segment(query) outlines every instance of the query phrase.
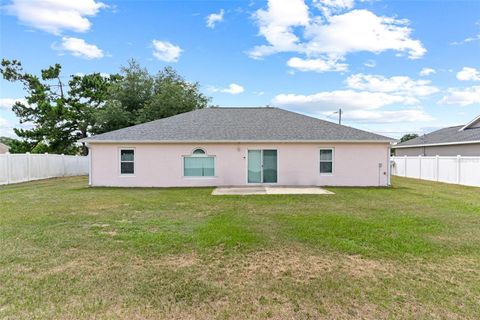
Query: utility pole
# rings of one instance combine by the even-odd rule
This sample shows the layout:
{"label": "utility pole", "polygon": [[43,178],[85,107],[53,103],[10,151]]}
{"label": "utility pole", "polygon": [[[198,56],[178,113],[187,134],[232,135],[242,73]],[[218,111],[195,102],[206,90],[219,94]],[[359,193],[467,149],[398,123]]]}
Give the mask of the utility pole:
{"label": "utility pole", "polygon": [[333,113],[335,114],[339,114],[339,125],[341,125],[342,121],[342,114],[343,112],[341,108],[338,108],[340,109],[336,112]]}

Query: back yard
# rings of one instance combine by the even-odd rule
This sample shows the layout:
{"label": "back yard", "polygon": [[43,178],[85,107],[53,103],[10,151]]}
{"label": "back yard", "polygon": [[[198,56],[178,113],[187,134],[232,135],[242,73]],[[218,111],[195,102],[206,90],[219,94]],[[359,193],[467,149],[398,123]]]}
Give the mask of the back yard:
{"label": "back yard", "polygon": [[0,318],[60,318],[64,319],[105,318],[143,319],[148,318],[219,318],[283,318],[309,319],[326,318],[476,318],[480,313],[480,189],[396,178],[391,189],[330,188],[336,195],[210,196],[212,189],[135,189],[89,188],[85,177],[48,180],[0,187]]}

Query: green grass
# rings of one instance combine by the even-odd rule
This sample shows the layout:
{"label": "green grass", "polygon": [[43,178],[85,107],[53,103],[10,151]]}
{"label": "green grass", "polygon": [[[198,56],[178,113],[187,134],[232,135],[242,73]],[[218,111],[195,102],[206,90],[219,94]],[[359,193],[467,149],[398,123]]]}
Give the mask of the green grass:
{"label": "green grass", "polygon": [[480,189],[399,178],[393,179],[393,188],[329,188],[335,195],[210,196],[211,188],[136,189],[118,188],[89,188],[84,177],[48,180],[0,187],[0,319],[96,319],[167,318],[234,319],[243,318],[266,319],[369,318],[442,319],[446,318],[475,319],[480,313]]}

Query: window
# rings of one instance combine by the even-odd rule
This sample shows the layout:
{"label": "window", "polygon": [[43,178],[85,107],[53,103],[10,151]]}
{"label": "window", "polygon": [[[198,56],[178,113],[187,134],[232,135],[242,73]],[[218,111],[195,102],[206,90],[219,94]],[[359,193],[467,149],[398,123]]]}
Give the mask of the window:
{"label": "window", "polygon": [[120,174],[123,175],[133,175],[134,173],[134,150],[132,149],[121,149],[120,152]]}
{"label": "window", "polygon": [[333,174],[333,149],[320,149],[320,174]]}
{"label": "window", "polygon": [[215,162],[213,156],[208,156],[203,149],[195,149],[190,156],[185,156],[183,160],[184,162],[184,177],[213,177],[215,174]]}
{"label": "window", "polygon": [[206,154],[204,150],[202,149],[196,149],[191,153],[194,155],[204,155]]}

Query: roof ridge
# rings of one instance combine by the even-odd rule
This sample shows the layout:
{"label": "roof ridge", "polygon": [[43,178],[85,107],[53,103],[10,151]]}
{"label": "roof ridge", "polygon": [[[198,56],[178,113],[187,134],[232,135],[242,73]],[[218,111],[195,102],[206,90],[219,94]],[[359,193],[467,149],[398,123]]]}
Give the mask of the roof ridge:
{"label": "roof ridge", "polygon": [[195,110],[164,118],[100,134],[83,140],[84,141],[177,141],[188,141],[198,139],[202,141],[294,141],[322,141],[326,140],[359,141],[390,141],[390,138],[363,130],[341,125],[325,120],[288,110],[270,106],[268,107],[209,107]]}

